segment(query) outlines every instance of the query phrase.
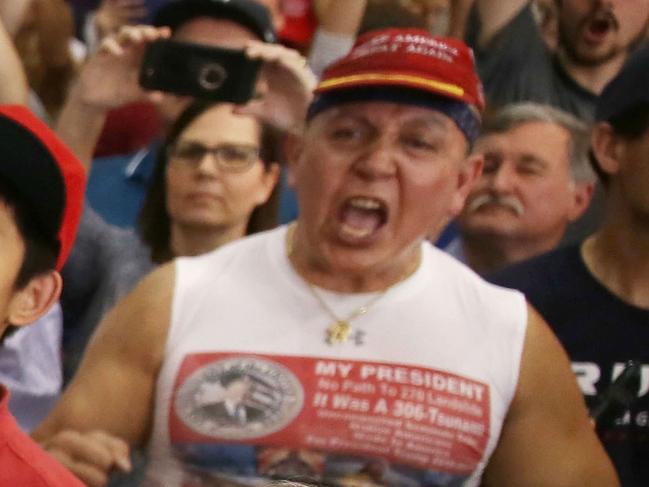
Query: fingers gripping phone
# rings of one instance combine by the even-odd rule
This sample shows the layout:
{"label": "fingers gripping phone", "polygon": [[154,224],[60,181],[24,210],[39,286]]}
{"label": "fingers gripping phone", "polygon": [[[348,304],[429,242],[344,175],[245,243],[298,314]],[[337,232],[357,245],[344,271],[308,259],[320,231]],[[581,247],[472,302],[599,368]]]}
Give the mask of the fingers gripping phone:
{"label": "fingers gripping phone", "polygon": [[148,45],[143,57],[139,79],[140,85],[147,90],[157,90],[199,98],[243,104],[253,97],[261,61],[249,59],[244,51],[168,40],[158,40]]}

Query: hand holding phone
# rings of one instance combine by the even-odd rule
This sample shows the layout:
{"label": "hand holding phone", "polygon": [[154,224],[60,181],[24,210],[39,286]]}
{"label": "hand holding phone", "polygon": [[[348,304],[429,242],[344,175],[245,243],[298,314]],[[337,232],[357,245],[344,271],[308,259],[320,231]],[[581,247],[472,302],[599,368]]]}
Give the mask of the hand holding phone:
{"label": "hand holding phone", "polygon": [[155,90],[199,98],[243,104],[250,100],[254,94],[259,69],[263,61],[248,58],[244,50],[239,50],[188,43],[164,39],[156,41],[148,45],[142,61],[139,80],[142,87],[148,90]]}
{"label": "hand holding phone", "polygon": [[243,107],[237,107],[237,113],[255,116],[280,129],[293,132],[301,132],[305,119],[307,109],[313,97],[313,90],[316,85],[316,79],[309,67],[306,59],[296,51],[278,44],[271,44],[249,39],[246,45],[246,53],[249,58],[263,61],[260,77],[264,82],[260,90],[259,96]]}

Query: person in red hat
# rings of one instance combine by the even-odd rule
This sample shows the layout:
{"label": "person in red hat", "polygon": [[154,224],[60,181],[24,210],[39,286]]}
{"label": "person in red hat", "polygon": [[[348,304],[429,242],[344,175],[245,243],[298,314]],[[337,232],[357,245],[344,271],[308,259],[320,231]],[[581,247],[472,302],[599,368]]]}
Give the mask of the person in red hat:
{"label": "person in red hat", "polygon": [[103,485],[109,472],[123,463],[128,445],[149,445],[148,481],[153,485],[263,485],[264,479],[304,477],[344,485],[426,486],[431,485],[618,486],[615,473],[595,435],[565,354],[538,314],[528,307],[521,293],[490,285],[456,260],[426,242],[426,236],[460,211],[471,186],[480,173],[483,159],[468,152],[479,130],[483,98],[470,50],[460,41],[435,37],[420,29],[388,29],[362,35],[348,55],[326,70],[310,104],[303,128],[288,143],[290,176],[301,208],[296,223],[246,238],[199,257],[182,258],[153,272],[102,322],[79,371],[54,411],[34,435],[92,485]]}
{"label": "person in red hat", "polygon": [[[0,208],[0,343],[18,327],[28,325],[44,315],[57,300],[63,286],[59,272],[69,253],[74,240],[81,212],[86,172],[74,156],[37,117],[22,106],[0,105]],[[20,430],[8,407],[10,392],[0,384],[0,485],[70,487],[83,485],[78,480]]]}

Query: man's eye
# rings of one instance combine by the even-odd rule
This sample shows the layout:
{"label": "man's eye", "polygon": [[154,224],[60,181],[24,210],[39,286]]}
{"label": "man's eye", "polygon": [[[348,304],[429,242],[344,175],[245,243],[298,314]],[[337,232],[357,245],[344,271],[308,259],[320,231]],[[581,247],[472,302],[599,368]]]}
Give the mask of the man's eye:
{"label": "man's eye", "polygon": [[347,129],[340,129],[333,131],[332,136],[333,138],[338,139],[350,139],[354,137],[357,133],[351,130]]}
{"label": "man's eye", "polygon": [[492,154],[485,154],[484,157],[483,174],[487,174],[495,172],[498,168],[500,164],[500,159],[496,156]]}
{"label": "man's eye", "polygon": [[517,171],[521,174],[526,175],[538,175],[542,174],[542,172],[541,168],[537,166],[525,165],[523,166],[519,166]]}
{"label": "man's eye", "polygon": [[402,142],[407,148],[419,151],[434,152],[438,150],[438,144],[432,141],[422,137],[402,137]]}
{"label": "man's eye", "polygon": [[517,164],[516,168],[518,173],[525,175],[543,175],[546,171],[546,164],[542,161],[538,159],[530,157],[525,157]]}
{"label": "man's eye", "polygon": [[349,127],[340,127],[332,130],[330,135],[333,140],[345,141],[349,141],[353,140],[360,139],[362,135],[361,131],[357,129]]}

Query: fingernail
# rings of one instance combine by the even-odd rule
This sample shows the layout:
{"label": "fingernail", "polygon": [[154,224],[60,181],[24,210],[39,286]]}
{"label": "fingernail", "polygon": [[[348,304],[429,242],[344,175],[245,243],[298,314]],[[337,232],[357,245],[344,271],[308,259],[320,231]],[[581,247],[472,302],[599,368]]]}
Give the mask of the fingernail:
{"label": "fingernail", "polygon": [[126,472],[130,472],[132,469],[132,465],[130,460],[129,457],[117,457],[116,462],[117,465],[121,471]]}

